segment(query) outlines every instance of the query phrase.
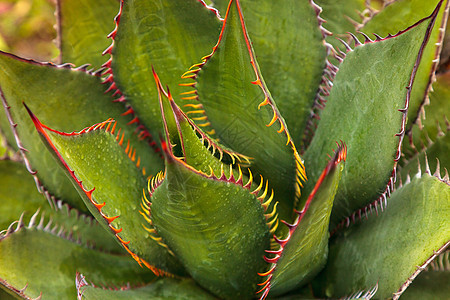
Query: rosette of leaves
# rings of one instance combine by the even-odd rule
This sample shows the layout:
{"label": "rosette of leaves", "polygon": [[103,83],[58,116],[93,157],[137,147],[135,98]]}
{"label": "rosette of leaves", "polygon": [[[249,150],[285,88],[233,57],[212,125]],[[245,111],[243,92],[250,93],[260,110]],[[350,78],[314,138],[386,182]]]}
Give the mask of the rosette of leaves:
{"label": "rosette of leaves", "polygon": [[352,299],[397,298],[411,285],[404,297],[434,298],[448,294],[448,262],[450,189],[447,169],[449,165],[449,73],[437,73],[449,9],[449,1],[390,1],[378,11],[359,0],[337,3],[327,0],[284,1],[218,0],[208,4],[198,0],[142,1],[138,0],[57,1],[58,63],[43,63],[0,52],[0,97],[5,111],[0,119],[2,133],[1,190],[0,275],[1,292],[20,298],[78,299],[230,299],[261,298],[286,299],[347,297]]}

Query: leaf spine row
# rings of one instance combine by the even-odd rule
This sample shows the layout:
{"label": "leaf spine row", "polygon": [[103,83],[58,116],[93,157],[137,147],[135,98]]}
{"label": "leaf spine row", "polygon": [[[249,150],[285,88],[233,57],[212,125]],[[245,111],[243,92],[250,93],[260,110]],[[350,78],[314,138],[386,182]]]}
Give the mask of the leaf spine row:
{"label": "leaf spine row", "polygon": [[278,246],[278,250],[266,250],[266,253],[270,254],[271,257],[265,256],[263,257],[265,261],[271,265],[269,271],[262,273],[258,273],[259,276],[265,278],[263,282],[258,284],[258,285],[263,287],[256,294],[262,293],[259,300],[264,300],[267,296],[271,288],[271,281],[278,262],[285,248],[285,246],[290,240],[296,229],[298,228],[316,193],[321,184],[332,168],[336,167],[341,161],[345,161],[347,156],[347,147],[342,141],[338,146],[333,158],[329,162],[319,178],[313,190],[310,194],[302,210],[301,211],[295,210],[294,211],[297,215],[295,222],[291,224],[283,220],[280,221],[289,228],[289,230],[285,238],[277,237],[274,233],[273,235],[274,243]]}

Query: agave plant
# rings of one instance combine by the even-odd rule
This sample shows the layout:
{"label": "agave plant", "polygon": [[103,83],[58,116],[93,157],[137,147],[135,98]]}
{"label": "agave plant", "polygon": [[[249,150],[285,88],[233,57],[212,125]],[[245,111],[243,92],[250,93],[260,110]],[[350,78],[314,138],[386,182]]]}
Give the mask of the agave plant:
{"label": "agave plant", "polygon": [[449,122],[450,72],[445,64],[439,65],[450,1],[397,0],[377,6],[366,1],[296,0],[273,1],[219,0],[206,3],[200,0],[123,0],[74,1],[58,0],[57,5],[57,43],[61,52],[56,63],[43,63],[0,52],[0,97],[5,110],[0,119],[4,158],[0,162],[1,190],[0,251],[0,296],[53,299],[225,299],[268,298],[287,299],[348,297],[353,299],[415,297],[435,299],[448,297],[449,257],[446,251],[450,239]]}

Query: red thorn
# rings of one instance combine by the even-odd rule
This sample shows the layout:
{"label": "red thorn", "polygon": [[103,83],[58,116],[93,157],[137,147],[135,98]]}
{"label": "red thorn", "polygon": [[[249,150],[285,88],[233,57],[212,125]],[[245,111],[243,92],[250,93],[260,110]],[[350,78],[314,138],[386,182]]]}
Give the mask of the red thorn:
{"label": "red thorn", "polygon": [[117,229],[114,227],[110,225],[109,227],[113,230],[114,234],[118,234],[118,233],[122,232],[123,229],[121,228]]}
{"label": "red thorn", "polygon": [[104,216],[104,217],[108,223],[109,224],[119,217],[119,216],[110,217]]}
{"label": "red thorn", "polygon": [[108,48],[103,51],[102,55],[109,54],[113,53],[112,52],[112,51],[114,44],[112,43]]}
{"label": "red thorn", "polygon": [[273,264],[277,263],[278,259],[279,261],[280,256],[278,255],[273,258],[268,258],[265,256],[263,257],[266,262],[269,263],[273,263]]}
{"label": "red thorn", "polygon": [[140,118],[136,117],[134,118],[129,122],[126,124],[129,125],[136,123],[139,123],[139,119]]}
{"label": "red thorn", "polygon": [[97,203],[93,201],[90,202],[100,211],[101,211],[101,210],[105,205],[107,203],[103,202],[102,204]]}
{"label": "red thorn", "polygon": [[120,95],[122,96],[117,99],[113,100],[113,102],[125,102],[126,100],[125,96],[122,94]]}
{"label": "red thorn", "polygon": [[113,75],[111,74],[107,76],[102,82],[102,84],[111,83],[113,83]]}
{"label": "red thorn", "polygon": [[130,241],[126,241],[126,243],[120,236],[116,235],[116,236],[122,244],[127,245],[131,242]]}
{"label": "red thorn", "polygon": [[117,89],[117,87],[114,81],[104,93],[106,93],[104,94],[108,93],[113,90]]}

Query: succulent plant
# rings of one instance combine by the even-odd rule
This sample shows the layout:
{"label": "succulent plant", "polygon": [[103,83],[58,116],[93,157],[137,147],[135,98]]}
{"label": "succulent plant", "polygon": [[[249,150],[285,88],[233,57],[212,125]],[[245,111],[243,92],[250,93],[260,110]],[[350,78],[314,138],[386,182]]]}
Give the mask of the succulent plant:
{"label": "succulent plant", "polygon": [[447,64],[439,65],[450,1],[397,0],[379,5],[365,1],[300,0],[268,1],[237,0],[204,2],[200,0],[123,0],[74,1],[58,0],[57,5],[57,43],[61,52],[56,63],[42,63],[0,51],[0,96],[4,110],[0,118],[2,138],[0,226],[6,230],[0,232],[0,296],[12,295],[19,298],[78,299],[236,299],[257,298],[290,299],[347,297],[351,299],[414,297],[435,299],[449,297],[449,259],[447,248],[450,239],[449,122],[450,72]]}

